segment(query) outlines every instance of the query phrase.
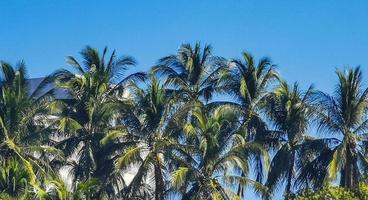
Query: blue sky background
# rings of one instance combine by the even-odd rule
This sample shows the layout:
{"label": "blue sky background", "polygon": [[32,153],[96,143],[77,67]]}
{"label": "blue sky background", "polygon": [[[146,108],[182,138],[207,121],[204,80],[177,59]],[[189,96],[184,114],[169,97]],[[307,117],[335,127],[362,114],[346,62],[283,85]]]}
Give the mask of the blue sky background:
{"label": "blue sky background", "polygon": [[66,67],[65,60],[66,55],[76,55],[87,44],[100,49],[107,45],[111,49],[116,49],[119,54],[133,55],[139,62],[137,70],[146,70],[156,62],[158,58],[175,52],[181,43],[200,41],[206,43],[212,44],[215,54],[230,58],[240,57],[240,53],[245,50],[249,51],[257,57],[268,56],[277,64],[282,75],[287,81],[298,81],[305,88],[313,82],[317,88],[326,91],[332,91],[336,80],[334,72],[336,67],[361,65],[365,76],[368,81],[368,1],[360,0],[349,1],[335,0],[312,0],[306,1],[284,0],[275,1],[241,0],[212,1],[206,0],[165,1],[161,0],[149,1],[94,1],[22,0],[1,0],[0,5],[0,59],[14,63],[20,59],[25,59],[31,77],[38,77],[46,75],[61,67]]}

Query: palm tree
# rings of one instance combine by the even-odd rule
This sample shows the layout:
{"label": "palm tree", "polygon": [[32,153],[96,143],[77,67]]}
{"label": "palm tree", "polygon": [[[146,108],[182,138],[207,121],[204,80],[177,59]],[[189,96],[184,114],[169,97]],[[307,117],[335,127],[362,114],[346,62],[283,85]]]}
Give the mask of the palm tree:
{"label": "palm tree", "polygon": [[359,66],[355,68],[349,68],[344,71],[337,70],[338,81],[333,97],[323,92],[318,92],[316,96],[317,100],[316,106],[318,107],[317,117],[318,127],[320,131],[326,131],[331,134],[338,135],[337,137],[341,140],[339,144],[335,146],[330,156],[324,154],[324,159],[319,160],[326,160],[324,167],[329,170],[325,173],[325,177],[318,177],[326,181],[336,180],[338,172],[341,176],[340,181],[340,186],[347,188],[354,188],[358,183],[360,179],[359,163],[366,167],[368,163],[364,154],[367,142],[366,132],[368,129],[368,121],[366,113],[368,108],[368,89],[363,89],[362,82],[362,72]]}
{"label": "palm tree", "polygon": [[[223,105],[208,114],[203,107],[197,104],[193,111],[194,121],[185,125],[185,134],[191,135],[196,138],[196,142],[193,146],[193,149],[187,153],[193,157],[189,160],[180,164],[178,169],[171,174],[173,189],[182,195],[182,199],[240,199],[236,192],[232,191],[233,186],[240,184],[245,187],[248,184],[252,186],[259,192],[265,192],[265,188],[261,184],[246,177],[249,171],[249,163],[252,157],[257,154],[262,154],[267,160],[267,154],[259,144],[246,142],[238,128],[240,125],[236,109],[228,105]],[[237,175],[239,171],[243,173],[243,177]]]}
{"label": "palm tree", "polygon": [[[152,72],[149,78],[149,82],[146,89],[142,89],[136,84],[132,83],[130,88],[132,92],[132,95],[135,100],[135,111],[129,115],[124,115],[122,119],[124,127],[128,127],[130,140],[136,144],[124,152],[117,161],[117,168],[123,171],[127,171],[127,169],[136,168],[137,170],[129,185],[123,191],[124,198],[135,199],[142,199],[153,198],[158,200],[163,199],[167,196],[167,177],[170,166],[175,165],[168,163],[175,162],[170,159],[180,158],[183,147],[171,136],[177,134],[170,121],[175,118],[175,111],[172,106],[176,101],[168,90],[159,82]],[[149,176],[154,180],[154,186],[149,185]]]}
{"label": "palm tree", "polygon": [[[268,88],[274,81],[278,79],[278,74],[275,69],[275,67],[269,58],[265,57],[256,62],[253,56],[247,52],[242,52],[243,61],[235,58],[224,64],[228,65],[229,73],[224,73],[221,79],[221,83],[219,87],[224,92],[235,98],[235,102],[230,103],[237,107],[241,113],[240,120],[242,120],[242,126],[244,130],[244,137],[249,141],[255,141],[267,147],[274,143],[277,138],[273,138],[267,128],[267,124],[262,117],[262,109],[268,96],[270,95]],[[262,182],[264,166],[263,168],[262,158],[257,157],[254,170],[257,176],[256,180]],[[238,195],[244,194],[244,189],[240,185],[238,188]]]}
{"label": "palm tree", "polygon": [[53,90],[48,90],[45,86],[53,80],[47,76],[32,92],[30,87],[27,83],[26,67],[24,62],[19,62],[15,67],[5,62],[1,62],[0,102],[0,156],[1,160],[5,161],[10,159],[14,159],[22,163],[28,172],[29,182],[31,186],[35,188],[35,192],[41,194],[45,192],[39,186],[41,180],[39,175],[45,176],[49,173],[54,173],[49,164],[54,160],[62,160],[62,156],[59,151],[54,148],[47,145],[49,137],[48,134],[50,130],[47,125],[48,106]]}
{"label": "palm tree", "polygon": [[28,185],[29,179],[30,181],[30,176],[27,170],[18,162],[14,159],[8,159],[10,160],[3,161],[0,168],[0,199],[25,199],[27,196],[29,192],[31,186]]}
{"label": "palm tree", "polygon": [[52,109],[57,117],[58,138],[63,138],[54,141],[56,147],[61,148],[68,158],[74,180],[74,189],[76,189],[76,184],[81,181],[85,181],[91,178],[98,178],[103,185],[99,194],[92,198],[101,198],[101,196],[112,196],[123,183],[122,174],[116,174],[114,170],[114,163],[115,159],[123,147],[116,139],[117,132],[121,133],[120,129],[114,122],[117,116],[122,113],[128,107],[124,96],[126,92],[125,86],[128,81],[133,80],[144,79],[144,73],[136,73],[125,76],[127,68],[135,64],[134,58],[128,56],[116,57],[115,50],[106,60],[107,48],[104,49],[101,57],[96,49],[88,46],[80,52],[83,58],[83,66],[73,57],[68,57],[67,62],[77,71],[77,75],[67,70],[63,70],[57,71],[54,75],[56,79],[55,83],[58,87],[67,91],[69,98],[57,100],[52,104]]}
{"label": "palm tree", "polygon": [[248,134],[249,139],[254,139],[256,133],[263,133],[266,128],[267,130],[266,124],[261,116],[261,110],[265,101],[270,94],[268,90],[269,85],[278,79],[278,74],[275,70],[275,65],[272,64],[270,59],[266,57],[261,59],[256,63],[253,56],[249,53],[243,52],[243,61],[235,59],[231,60],[228,64],[231,70],[230,76],[226,77],[222,77],[223,82],[221,89],[235,97],[237,107],[239,107],[242,113],[242,120]]}
{"label": "palm tree", "polygon": [[[44,195],[43,199],[48,200],[83,200],[88,198],[99,191],[102,184],[101,183],[98,179],[94,178],[93,178],[77,183],[75,191],[69,191],[67,184],[59,177],[54,177],[44,182],[43,187],[48,192]],[[34,195],[33,198],[35,197]]]}
{"label": "palm tree", "polygon": [[281,181],[286,181],[286,186],[284,195],[287,199],[292,191],[291,192],[293,182],[297,177],[296,171],[297,171],[298,163],[302,161],[305,155],[303,150],[305,150],[304,146],[313,141],[305,135],[308,129],[309,123],[313,113],[313,109],[310,105],[314,91],[311,86],[306,92],[301,91],[297,83],[291,86],[282,80],[280,84],[275,90],[272,95],[268,98],[268,102],[266,107],[269,118],[277,130],[273,132],[277,136],[280,147],[277,151],[272,160],[266,183],[266,185],[272,193]]}
{"label": "palm tree", "polygon": [[157,66],[153,68],[153,71],[162,74],[166,76],[166,83],[173,86],[178,94],[181,96],[183,102],[189,104],[203,100],[206,102],[211,99],[213,94],[216,90],[216,85],[221,73],[224,69],[224,66],[219,65],[220,58],[212,55],[212,50],[211,46],[207,45],[202,49],[200,43],[196,43],[194,47],[189,44],[182,44],[179,49],[177,55],[170,55],[160,59]]}

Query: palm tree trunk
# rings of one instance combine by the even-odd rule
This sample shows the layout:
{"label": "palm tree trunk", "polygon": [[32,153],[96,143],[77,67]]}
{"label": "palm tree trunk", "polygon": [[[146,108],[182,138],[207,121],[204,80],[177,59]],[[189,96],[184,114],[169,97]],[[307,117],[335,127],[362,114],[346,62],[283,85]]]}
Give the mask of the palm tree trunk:
{"label": "palm tree trunk", "polygon": [[352,171],[351,166],[351,159],[349,155],[348,158],[346,162],[345,172],[344,187],[349,188],[349,189],[352,188],[352,182],[351,178],[352,180],[351,169]]}
{"label": "palm tree trunk", "polygon": [[156,160],[154,168],[155,182],[155,199],[158,200],[163,200],[164,198],[164,187],[165,189],[163,177],[160,160],[159,159],[157,153],[156,155]]}
{"label": "palm tree trunk", "polygon": [[[288,173],[287,182],[285,195],[287,200],[289,196],[291,191],[291,183],[292,175],[291,171],[289,171]],[[290,168],[288,169],[290,170]]]}
{"label": "palm tree trunk", "polygon": [[285,195],[286,199],[290,199],[289,198],[291,191],[292,179],[294,166],[295,152],[296,151],[292,151],[291,161],[290,161],[289,165],[287,181],[286,190]]}
{"label": "palm tree trunk", "polygon": [[351,144],[348,144],[346,148],[347,148],[346,152],[347,152],[346,162],[344,170],[344,185],[342,185],[346,188],[353,189],[358,183],[358,178],[359,174],[357,170],[357,155],[354,143],[349,143]]}
{"label": "palm tree trunk", "polygon": [[343,187],[347,187],[345,186],[345,182],[346,172],[345,167],[343,167],[340,171],[341,176],[340,181],[340,186]]}
{"label": "palm tree trunk", "polygon": [[358,160],[356,156],[355,159],[355,160],[353,164],[353,187],[355,188],[359,186],[360,176],[358,165]]}

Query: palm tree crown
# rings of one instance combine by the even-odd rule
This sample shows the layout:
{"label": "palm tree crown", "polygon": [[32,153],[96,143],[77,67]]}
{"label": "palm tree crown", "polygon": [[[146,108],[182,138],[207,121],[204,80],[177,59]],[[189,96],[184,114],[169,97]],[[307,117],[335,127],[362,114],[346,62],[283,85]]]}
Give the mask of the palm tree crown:
{"label": "palm tree crown", "polygon": [[[194,108],[193,113],[195,120],[191,123],[187,124],[184,129],[186,133],[196,138],[196,143],[188,154],[192,155],[193,158],[173,172],[172,179],[172,183],[175,190],[181,193],[183,199],[227,199],[240,198],[228,185],[236,186],[238,184],[245,186],[249,184],[255,188],[257,192],[265,192],[261,184],[246,177],[249,171],[249,162],[253,155],[261,154],[267,158],[267,154],[263,151],[262,147],[255,143],[249,143],[244,140],[236,127],[239,127],[240,123],[237,119],[237,113],[235,109],[228,105],[220,106],[210,113],[206,113],[205,109],[199,105]],[[235,171],[226,171],[230,167],[235,167]],[[244,175],[240,177],[236,171],[240,171]]]}
{"label": "palm tree crown", "polygon": [[160,59],[158,65],[153,70],[167,76],[167,83],[173,85],[182,98],[185,103],[189,102],[202,100],[207,101],[211,99],[213,94],[216,90],[216,87],[219,76],[224,67],[219,64],[220,58],[212,55],[212,50],[211,46],[207,45],[202,49],[200,43],[196,43],[194,47],[189,44],[183,44],[179,49],[177,55],[171,55]]}
{"label": "palm tree crown", "polygon": [[[101,52],[89,46],[83,48],[78,59],[72,56],[66,57],[71,70],[61,69],[43,79],[28,80],[24,61],[13,65],[0,61],[0,199],[10,200],[21,199],[53,200],[134,199],[197,199],[214,200],[247,199],[248,187],[262,198],[271,199],[279,189],[284,191],[284,199],[303,198],[311,193],[324,194],[325,189],[339,181],[342,188],[336,190],[358,195],[363,199],[368,170],[368,89],[363,86],[362,71],[360,67],[336,70],[338,81],[332,95],[316,90],[312,86],[303,91],[297,83],[289,84],[281,78],[272,61],[266,57],[257,60],[249,52],[243,52],[240,59],[228,59],[213,55],[211,45],[181,44],[178,53],[161,58],[147,73],[129,73],[136,62],[131,56],[118,56],[104,48]],[[335,190],[328,190],[328,195],[333,196]],[[324,133],[330,137],[319,136],[315,133]],[[60,90],[65,95],[60,98]]]}
{"label": "palm tree crown", "polygon": [[1,71],[0,106],[0,160],[5,161],[9,159],[14,159],[20,162],[24,165],[27,172],[27,180],[34,189],[34,192],[41,196],[45,191],[39,187],[40,183],[36,176],[39,175],[43,178],[47,177],[46,171],[51,174],[55,173],[49,165],[53,160],[61,160],[63,159],[58,150],[48,145],[47,142],[49,138],[47,134],[49,130],[47,127],[48,101],[51,97],[53,90],[45,90],[45,86],[53,80],[49,76],[42,80],[40,84],[36,87],[34,91],[30,91],[29,85],[27,83],[27,76],[25,62],[20,62],[14,67],[8,63],[2,61],[1,66]]}
{"label": "palm tree crown", "polygon": [[365,157],[363,155],[365,142],[367,141],[365,135],[368,128],[368,120],[366,114],[368,107],[368,89],[363,89],[362,82],[362,70],[358,67],[355,68],[349,68],[344,71],[337,70],[338,81],[333,97],[323,92],[319,92],[316,98],[318,99],[317,104],[318,109],[317,118],[318,126],[320,130],[327,131],[332,134],[339,134],[341,137],[341,142],[333,150],[332,157],[325,159],[329,160],[328,171],[326,179],[329,180],[337,178],[337,173],[340,171],[341,176],[340,185],[349,188],[355,187],[358,183],[360,175],[358,165],[358,160],[360,160],[363,165],[367,164]]}
{"label": "palm tree crown", "polygon": [[106,60],[107,48],[104,49],[101,57],[97,50],[88,46],[80,52],[83,58],[83,66],[73,57],[68,57],[67,61],[79,74],[75,74],[67,70],[60,70],[55,73],[56,83],[58,87],[66,90],[71,97],[67,99],[56,100],[53,104],[54,115],[58,116],[57,120],[59,136],[64,138],[56,143],[57,147],[63,150],[70,161],[68,165],[72,168],[75,185],[80,181],[84,181],[92,177],[99,178],[106,187],[100,187],[106,191],[97,192],[99,197],[114,194],[119,186],[123,181],[121,175],[114,173],[114,160],[122,146],[115,143],[107,144],[105,137],[111,137],[111,132],[115,129],[114,120],[120,112],[126,110],[129,104],[127,99],[123,96],[126,91],[125,86],[130,80],[144,79],[144,73],[137,73],[124,76],[128,66],[136,64],[133,58],[128,56],[116,57],[115,50]]}
{"label": "palm tree crown", "polygon": [[[242,52],[242,60],[238,59],[233,59],[227,62],[229,73],[223,73],[220,82],[221,82],[220,86],[221,90],[228,93],[235,98],[235,103],[233,103],[239,110],[242,114],[240,116],[242,123],[242,127],[244,130],[244,137],[249,141],[255,141],[267,147],[271,144],[265,139],[268,138],[267,125],[262,116],[263,112],[262,110],[270,93],[269,86],[278,79],[278,74],[275,69],[275,65],[273,65],[270,59],[266,57],[262,58],[257,62],[251,54],[247,52]],[[257,158],[255,163],[256,165],[254,168],[257,175],[257,180],[262,181],[264,168],[260,158]],[[243,188],[239,187],[238,194],[243,193]]]}
{"label": "palm tree crown", "polygon": [[[135,100],[135,108],[133,112],[122,117],[123,124],[128,130],[133,143],[132,147],[123,152],[117,162],[117,168],[124,171],[128,169],[132,166],[136,166],[137,172],[126,189],[123,192],[126,197],[135,199],[146,198],[164,199],[167,195],[167,175],[172,162],[176,162],[177,157],[181,154],[183,146],[175,140],[172,124],[171,120],[175,118],[175,111],[172,105],[174,99],[170,92],[157,79],[154,74],[150,74],[146,90],[139,88],[137,84],[132,83],[131,87],[132,95]],[[154,186],[148,185],[147,175],[151,175],[155,182]]]}
{"label": "palm tree crown", "polygon": [[293,182],[297,177],[296,173],[297,165],[299,161],[299,157],[305,155],[300,152],[303,150],[303,146],[307,144],[306,139],[306,133],[313,110],[310,104],[312,99],[313,91],[313,87],[311,87],[305,92],[301,91],[297,83],[291,86],[282,80],[280,84],[275,90],[269,98],[266,108],[268,112],[268,115],[276,129],[273,133],[280,146],[275,155],[271,163],[270,169],[266,183],[266,185],[272,192],[281,180],[286,180],[285,196],[287,197],[291,192]]}

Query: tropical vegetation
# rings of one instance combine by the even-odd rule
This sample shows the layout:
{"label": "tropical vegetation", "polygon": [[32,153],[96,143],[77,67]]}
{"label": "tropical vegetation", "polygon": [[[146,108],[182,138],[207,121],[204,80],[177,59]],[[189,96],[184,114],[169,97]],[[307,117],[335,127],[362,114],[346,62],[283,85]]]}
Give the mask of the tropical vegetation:
{"label": "tropical vegetation", "polygon": [[101,52],[89,46],[82,49],[79,57],[67,56],[68,67],[58,70],[35,83],[28,76],[25,62],[21,61],[13,65],[4,61],[0,62],[0,199],[81,200],[108,199],[198,199],[215,200],[248,199],[247,192],[252,191],[261,199],[273,199],[281,195],[286,199],[368,199],[367,186],[368,164],[368,88],[364,86],[363,72],[360,67],[336,68],[337,83],[333,92],[328,94],[313,87],[303,88],[297,83],[289,83],[282,78],[276,65],[267,57],[257,59],[248,52],[241,53],[241,59],[224,58],[213,54],[212,46],[197,44],[182,44],[176,53],[162,57],[148,72],[141,72],[135,68],[137,62],[130,56],[118,56],[114,50],[110,53],[106,47]]}

